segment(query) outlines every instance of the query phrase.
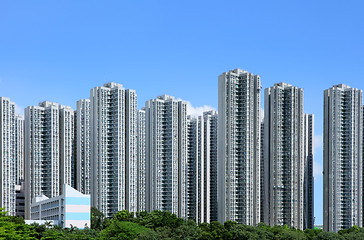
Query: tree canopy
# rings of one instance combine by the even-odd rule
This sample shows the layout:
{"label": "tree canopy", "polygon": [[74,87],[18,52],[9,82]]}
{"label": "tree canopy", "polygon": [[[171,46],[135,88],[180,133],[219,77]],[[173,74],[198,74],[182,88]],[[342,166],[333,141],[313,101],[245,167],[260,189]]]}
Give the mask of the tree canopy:
{"label": "tree canopy", "polygon": [[198,225],[192,220],[187,220],[179,218],[174,214],[167,212],[160,211],[131,213],[125,210],[116,213],[111,219],[107,219],[102,213],[95,208],[91,209],[91,228],[79,229],[75,227],[67,228],[62,228],[57,226],[41,225],[38,224],[26,225],[22,218],[7,216],[5,210],[0,208],[0,239],[106,239],[110,240],[123,239],[129,240],[130,239],[152,240],[163,239],[179,239],[232,240],[239,239],[288,240],[299,239],[316,240],[337,239],[341,240],[364,239],[364,228],[358,228],[356,225],[349,229],[339,231],[338,233],[325,232],[315,229],[307,229],[303,231],[285,226],[269,226],[262,223],[256,226],[241,225],[233,221],[228,221],[223,224],[218,222],[204,223]]}

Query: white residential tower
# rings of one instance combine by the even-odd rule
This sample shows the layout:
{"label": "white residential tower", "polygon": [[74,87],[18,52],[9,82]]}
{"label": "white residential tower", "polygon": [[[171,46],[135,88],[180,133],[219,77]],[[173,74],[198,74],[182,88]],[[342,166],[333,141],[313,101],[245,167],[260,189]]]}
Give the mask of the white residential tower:
{"label": "white residential tower", "polygon": [[303,89],[284,83],[279,83],[269,88],[265,89],[264,122],[264,172],[265,176],[264,181],[265,190],[264,195],[264,221],[271,226],[278,225],[282,226],[286,224],[291,227],[303,229],[304,195],[304,176],[305,170],[304,133],[303,94]]}
{"label": "white residential tower", "polygon": [[178,100],[171,96],[164,95],[151,100],[147,101],[145,106],[146,116],[146,210],[149,211],[157,210],[168,211],[175,214],[183,218],[187,218],[186,207],[186,180],[187,148],[187,106],[186,102]]}
{"label": "white residential tower", "polygon": [[343,84],[338,84],[324,91],[324,123],[323,150],[324,156],[323,161],[324,165],[323,170],[324,189],[323,198],[323,210],[324,230],[329,231],[336,232],[342,229],[346,229],[355,225],[359,227],[363,226],[362,200],[363,188],[363,171],[362,148],[363,140],[362,136],[363,118],[362,110],[363,98],[362,90],[356,89]]}
{"label": "white residential tower", "polygon": [[15,144],[16,139],[15,134],[15,121],[16,123],[15,114],[15,103],[11,102],[9,98],[4,97],[0,97],[0,208],[5,208],[9,215],[15,215],[16,211],[15,206],[15,197],[16,171],[16,163]]}
{"label": "white residential tower", "polygon": [[90,183],[91,205],[97,208],[104,213],[106,217],[110,217],[115,213],[124,209],[135,213],[137,209],[137,131],[137,96],[134,90],[126,89],[120,84],[110,82],[101,87],[96,87],[91,90],[90,97],[90,113],[91,165],[91,176]]}
{"label": "white residential tower", "polygon": [[260,76],[249,73],[240,69],[234,69],[219,76],[219,100],[218,157],[219,161],[218,166],[218,220],[223,223],[228,220],[236,221],[241,224],[254,225],[260,223],[260,114],[261,87]]}

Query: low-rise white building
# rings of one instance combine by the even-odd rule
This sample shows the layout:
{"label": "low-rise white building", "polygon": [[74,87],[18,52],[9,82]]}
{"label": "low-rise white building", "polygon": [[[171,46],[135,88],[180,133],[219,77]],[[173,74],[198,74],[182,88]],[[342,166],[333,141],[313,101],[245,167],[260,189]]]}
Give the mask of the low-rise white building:
{"label": "low-rise white building", "polygon": [[91,216],[90,209],[91,208],[90,201],[90,195],[86,195],[81,193],[68,185],[63,185],[64,193],[61,195],[53,198],[49,198],[43,195],[33,199],[31,207],[31,220],[41,220],[52,221],[56,224],[63,227],[76,227],[81,229],[86,227],[90,227],[90,220]]}

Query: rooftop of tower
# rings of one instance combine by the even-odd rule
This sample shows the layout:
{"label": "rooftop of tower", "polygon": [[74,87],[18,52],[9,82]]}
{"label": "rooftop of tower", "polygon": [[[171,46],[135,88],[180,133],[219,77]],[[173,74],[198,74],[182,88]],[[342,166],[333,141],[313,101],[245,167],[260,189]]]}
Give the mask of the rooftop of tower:
{"label": "rooftop of tower", "polygon": [[72,110],[73,112],[73,110],[71,106],[63,105],[59,105],[59,109],[61,109]]}
{"label": "rooftop of tower", "polygon": [[203,116],[207,116],[210,115],[210,116],[218,114],[217,113],[217,111],[215,110],[211,110],[209,111],[203,112]]}
{"label": "rooftop of tower", "polygon": [[274,84],[274,86],[283,87],[284,88],[288,87],[292,87],[292,85],[284,82],[282,82]]}
{"label": "rooftop of tower", "polygon": [[340,88],[344,89],[351,88],[351,87],[345,84],[336,84],[338,85],[334,85],[333,87]]}
{"label": "rooftop of tower", "polygon": [[166,100],[170,100],[168,99],[174,100],[175,98],[176,97],[172,96],[164,94],[165,95],[158,96],[157,99]]}
{"label": "rooftop of tower", "polygon": [[112,82],[108,82],[110,83],[106,83],[102,86],[109,88],[123,88],[123,85],[118,83]]}
{"label": "rooftop of tower", "polygon": [[235,69],[228,71],[231,72],[238,74],[244,73],[248,73],[249,72],[241,69],[236,68],[238,69]]}
{"label": "rooftop of tower", "polygon": [[261,78],[259,77],[261,76],[250,72],[248,72],[248,71],[237,68],[237,69],[230,70],[227,72],[223,72],[220,76],[219,74],[219,78],[223,76],[225,78],[230,75],[231,76],[237,76],[239,77],[245,75],[253,76]]}
{"label": "rooftop of tower", "polygon": [[55,102],[47,101],[42,101],[44,102],[40,102],[39,105],[41,107],[49,107],[53,106],[51,107],[57,107],[58,109],[59,105],[59,104]]}

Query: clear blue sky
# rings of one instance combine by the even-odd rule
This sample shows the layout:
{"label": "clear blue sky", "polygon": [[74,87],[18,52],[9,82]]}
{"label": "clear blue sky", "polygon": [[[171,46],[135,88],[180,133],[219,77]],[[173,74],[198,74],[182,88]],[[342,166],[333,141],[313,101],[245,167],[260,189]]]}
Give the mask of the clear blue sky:
{"label": "clear blue sky", "polygon": [[[122,83],[126,88],[136,89],[139,99],[139,107],[143,106],[145,101],[162,94],[168,94],[190,101],[194,107],[207,105],[217,108],[218,96],[217,76],[230,69],[239,68],[261,75],[263,88],[282,81],[304,88],[306,113],[315,113],[315,135],[319,141],[322,133],[323,90],[335,84],[344,83],[364,90],[364,1],[358,1],[161,1],[73,1],[0,1],[0,96],[8,96],[22,108],[46,100],[54,101],[74,107],[77,100],[88,97],[91,88],[110,81]],[[317,225],[322,223],[322,178],[320,174],[322,163],[322,145],[318,140],[315,157],[315,213]]]}

